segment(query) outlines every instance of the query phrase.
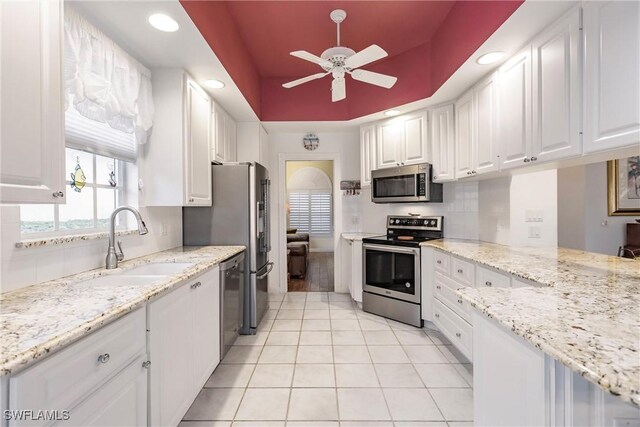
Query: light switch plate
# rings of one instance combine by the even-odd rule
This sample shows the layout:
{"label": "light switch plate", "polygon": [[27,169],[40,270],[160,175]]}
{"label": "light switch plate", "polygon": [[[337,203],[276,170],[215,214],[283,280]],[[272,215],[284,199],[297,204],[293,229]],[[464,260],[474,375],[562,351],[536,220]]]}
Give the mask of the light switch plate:
{"label": "light switch plate", "polygon": [[541,230],[539,226],[530,226],[529,228],[529,232],[528,237],[531,238],[541,238]]}

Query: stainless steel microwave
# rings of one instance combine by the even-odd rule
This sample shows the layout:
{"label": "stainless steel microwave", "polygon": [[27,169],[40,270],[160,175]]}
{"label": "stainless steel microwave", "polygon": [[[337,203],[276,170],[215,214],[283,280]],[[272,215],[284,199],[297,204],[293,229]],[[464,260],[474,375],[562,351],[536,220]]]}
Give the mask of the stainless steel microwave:
{"label": "stainless steel microwave", "polygon": [[380,169],[372,171],[371,194],[372,202],[377,203],[404,203],[427,202],[442,202],[442,184],[436,184],[432,182],[432,169],[431,165],[427,163],[412,165]]}

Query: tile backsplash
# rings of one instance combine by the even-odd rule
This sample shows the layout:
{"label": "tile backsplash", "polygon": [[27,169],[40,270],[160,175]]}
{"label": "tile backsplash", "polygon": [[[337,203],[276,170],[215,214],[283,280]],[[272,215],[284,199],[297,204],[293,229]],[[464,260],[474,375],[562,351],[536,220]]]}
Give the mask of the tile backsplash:
{"label": "tile backsplash", "polygon": [[[0,292],[4,293],[30,285],[59,278],[104,266],[107,246],[107,239],[74,242],[33,248],[16,248],[14,244],[20,240],[20,224],[19,205],[0,206]],[[136,234],[121,237],[125,260],[182,245],[182,216],[180,207],[142,207],[140,211],[149,230],[147,235],[141,236]],[[165,233],[163,236],[163,224]]]}

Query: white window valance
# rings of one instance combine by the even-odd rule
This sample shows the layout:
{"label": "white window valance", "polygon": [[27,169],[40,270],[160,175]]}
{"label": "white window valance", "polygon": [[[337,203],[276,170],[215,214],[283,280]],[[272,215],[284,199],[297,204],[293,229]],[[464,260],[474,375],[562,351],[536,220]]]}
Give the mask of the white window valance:
{"label": "white window valance", "polygon": [[[112,155],[127,160],[135,160],[136,144],[143,144],[147,142],[151,131],[154,111],[150,75],[150,71],[137,61],[72,8],[65,4],[65,47],[64,60],[66,117],[68,132],[68,145],[94,152],[100,151],[104,154],[110,154],[109,142],[113,139],[114,132],[105,131],[105,125],[117,132],[125,134],[120,137]],[[92,128],[91,123],[83,119],[89,119],[103,124],[94,129],[94,136],[84,137],[82,133],[78,134],[78,128]],[[132,141],[130,147],[123,141]],[[70,108],[76,110],[69,113]],[[103,132],[105,137],[99,138]]]}

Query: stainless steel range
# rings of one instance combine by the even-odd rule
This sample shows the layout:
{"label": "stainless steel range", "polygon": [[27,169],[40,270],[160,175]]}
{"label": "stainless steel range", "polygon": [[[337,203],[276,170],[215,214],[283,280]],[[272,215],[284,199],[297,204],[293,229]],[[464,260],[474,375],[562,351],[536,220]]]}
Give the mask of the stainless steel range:
{"label": "stainless steel range", "polygon": [[420,242],[443,238],[443,216],[429,216],[409,215],[407,216],[387,216],[387,234],[383,236],[373,237],[363,239],[363,310],[372,313],[422,328],[421,309],[421,287]]}

